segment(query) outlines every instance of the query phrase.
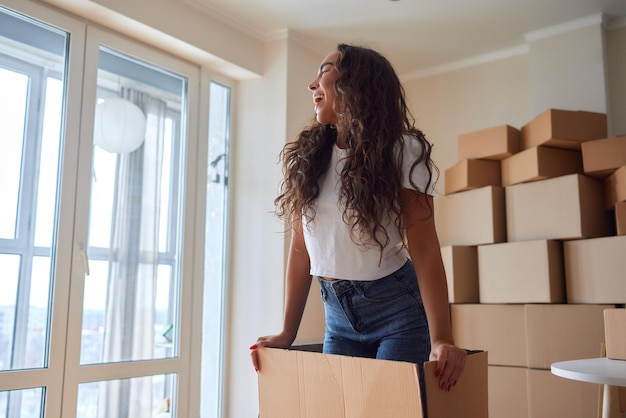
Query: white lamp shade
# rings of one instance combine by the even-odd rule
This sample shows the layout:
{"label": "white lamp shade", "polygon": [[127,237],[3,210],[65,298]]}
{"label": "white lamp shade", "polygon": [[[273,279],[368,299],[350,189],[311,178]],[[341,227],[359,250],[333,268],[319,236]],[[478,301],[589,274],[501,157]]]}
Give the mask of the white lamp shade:
{"label": "white lamp shade", "polygon": [[140,147],[144,140],[146,128],[146,119],[144,114],[140,108],[128,100],[120,98],[112,98],[104,101],[96,105],[94,125],[94,144],[107,151],[114,153],[128,153],[133,151]]}

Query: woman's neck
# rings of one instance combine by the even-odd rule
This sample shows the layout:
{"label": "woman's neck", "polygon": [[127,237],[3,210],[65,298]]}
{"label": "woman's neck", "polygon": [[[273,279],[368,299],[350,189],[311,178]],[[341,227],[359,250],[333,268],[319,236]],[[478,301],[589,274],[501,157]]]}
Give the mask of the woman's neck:
{"label": "woman's neck", "polygon": [[337,132],[335,141],[338,148],[345,149],[349,148],[349,146],[347,143],[345,136],[340,134],[341,133]]}

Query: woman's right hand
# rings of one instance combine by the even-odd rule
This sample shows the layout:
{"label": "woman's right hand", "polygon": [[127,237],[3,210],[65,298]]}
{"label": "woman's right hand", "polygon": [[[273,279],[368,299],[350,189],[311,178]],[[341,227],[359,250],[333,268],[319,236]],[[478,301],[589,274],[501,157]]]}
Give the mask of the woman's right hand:
{"label": "woman's right hand", "polygon": [[289,348],[294,341],[294,337],[282,333],[277,335],[258,337],[257,342],[250,347],[251,353],[252,362],[255,369],[258,373],[260,371],[260,367],[257,352],[260,349],[264,347],[279,348]]}

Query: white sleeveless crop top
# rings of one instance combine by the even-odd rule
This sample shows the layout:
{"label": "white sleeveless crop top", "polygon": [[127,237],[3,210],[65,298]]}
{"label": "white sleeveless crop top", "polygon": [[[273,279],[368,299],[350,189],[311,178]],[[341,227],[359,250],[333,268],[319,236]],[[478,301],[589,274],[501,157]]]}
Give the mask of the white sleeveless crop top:
{"label": "white sleeveless crop top", "polygon": [[[311,264],[310,274],[328,278],[369,281],[387,276],[402,267],[408,258],[406,251],[402,246],[403,237],[399,233],[394,221],[389,219],[385,226],[389,237],[389,244],[384,248],[381,261],[379,247],[372,244],[365,246],[355,244],[351,237],[350,228],[342,219],[343,212],[339,202],[339,177],[343,164],[341,160],[348,152],[334,145],[328,171],[320,179],[321,186],[320,194],[314,203],[315,217],[309,224],[303,215],[304,237]],[[422,150],[422,143],[405,135],[402,148],[403,161],[402,166],[402,188],[414,189],[408,177],[412,163],[418,158]],[[434,184],[426,191],[428,172],[426,165],[423,161],[414,169],[412,178],[419,191],[434,195]]]}

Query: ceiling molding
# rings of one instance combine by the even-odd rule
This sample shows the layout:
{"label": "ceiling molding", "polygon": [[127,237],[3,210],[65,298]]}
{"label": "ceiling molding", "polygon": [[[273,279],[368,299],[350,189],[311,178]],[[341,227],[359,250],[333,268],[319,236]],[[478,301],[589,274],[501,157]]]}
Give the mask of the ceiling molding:
{"label": "ceiling molding", "polygon": [[605,27],[607,26],[607,16],[603,13],[600,13],[578,19],[577,19],[553,26],[526,33],[524,35],[526,41],[531,42],[580,29],[596,25],[601,25]]}
{"label": "ceiling molding", "polygon": [[284,40],[288,40],[293,41],[297,44],[323,57],[330,52],[330,51],[316,43],[312,41],[307,37],[301,33],[295,30],[291,29],[285,29],[281,30],[272,32],[265,37],[265,41],[272,42],[270,41]]}
{"label": "ceiling molding", "polygon": [[428,68],[414,72],[405,74],[400,77],[403,82],[424,78],[436,75],[467,68],[515,56],[527,54],[529,50],[528,44],[520,46],[492,52],[476,56],[466,59]]}
{"label": "ceiling molding", "polygon": [[267,37],[265,33],[252,25],[235,18],[212,6],[201,0],[178,0],[209,16],[244,33],[261,41],[265,41]]}
{"label": "ceiling molding", "polygon": [[290,30],[288,29],[281,29],[279,30],[273,31],[265,35],[263,39],[265,41],[270,41],[268,42],[274,41],[288,39]]}

